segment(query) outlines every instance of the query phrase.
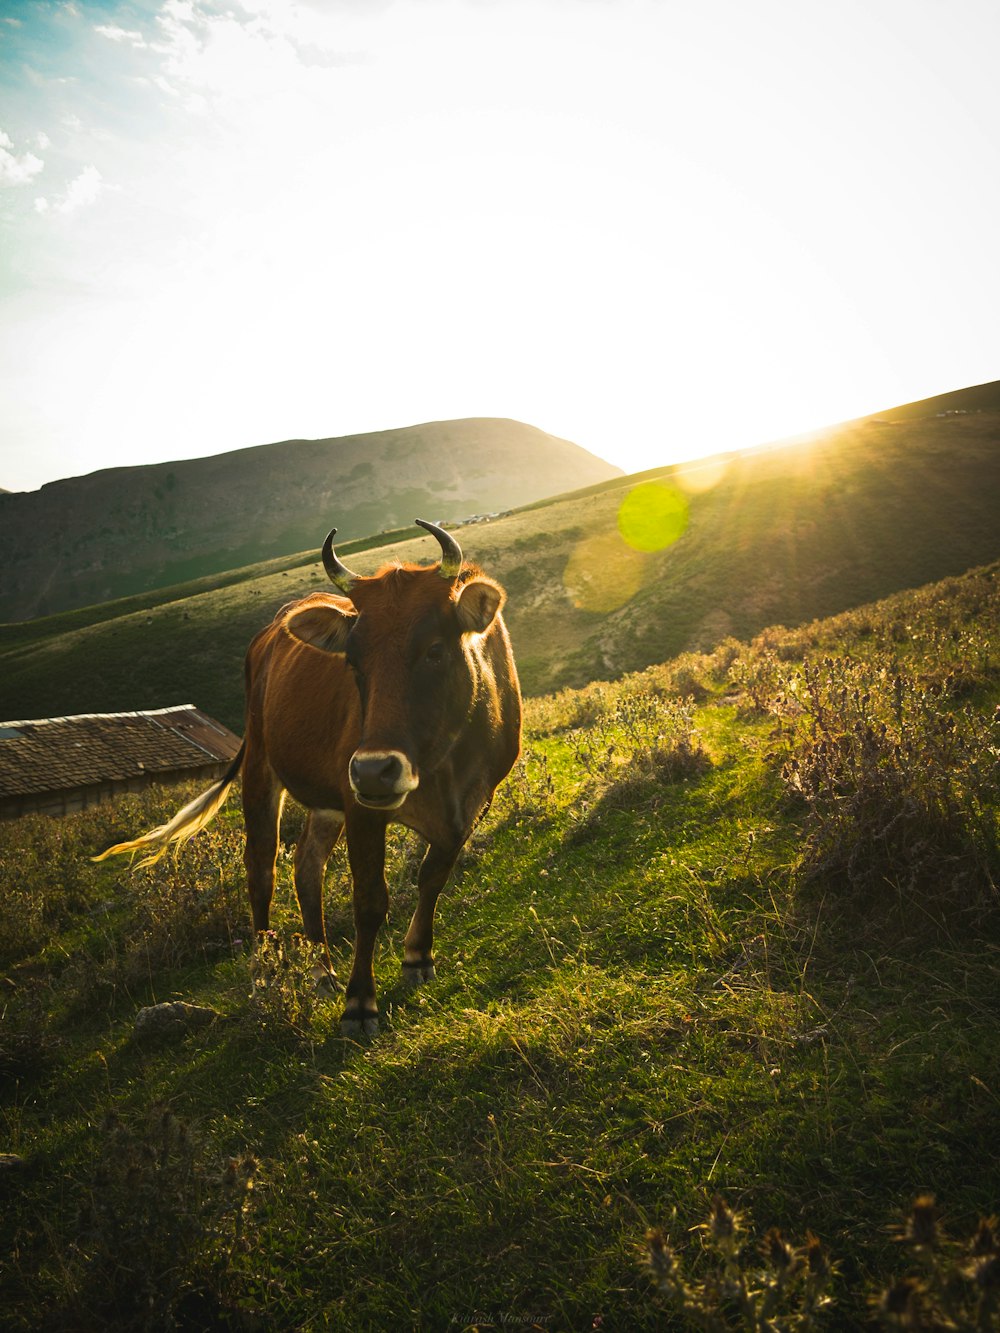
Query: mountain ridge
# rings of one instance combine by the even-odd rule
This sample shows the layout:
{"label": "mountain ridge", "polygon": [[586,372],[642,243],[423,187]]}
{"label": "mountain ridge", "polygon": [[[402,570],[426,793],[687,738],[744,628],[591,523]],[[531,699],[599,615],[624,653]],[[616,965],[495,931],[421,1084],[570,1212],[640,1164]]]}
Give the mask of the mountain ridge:
{"label": "mountain ridge", "polygon": [[526,424],[503,418],[465,418],[348,436],[274,442],[189,460],[104,469],[44,484],[38,491],[0,495],[0,560],[6,572],[0,595],[0,621],[23,620],[149,590],[300,550],[314,542],[316,529],[335,521],[345,541],[412,522],[415,512],[453,521],[477,512],[504,510],[573,487],[622,475],[620,470],[578,446]]}
{"label": "mountain ridge", "polygon": [[[615,677],[682,652],[707,652],[729,636],[750,638],[771,624],[794,626],[1000,559],[1000,410],[947,409],[899,422],[883,414],[816,433],[807,440],[623,476],[524,507],[491,522],[457,530],[464,552],[500,581],[509,593],[505,611],[523,685],[529,695]],[[194,584],[20,625],[0,626],[0,716],[21,717],[159,706],[185,697],[238,731],[242,724],[242,658],[249,640],[290,598],[328,584],[317,552],[328,521],[340,522],[336,511],[311,533],[299,554]],[[620,536],[619,518],[624,501],[643,484],[685,490],[688,521],[679,539],[647,554],[629,548]],[[393,560],[433,560],[433,543],[409,529],[340,546],[361,575]]]}

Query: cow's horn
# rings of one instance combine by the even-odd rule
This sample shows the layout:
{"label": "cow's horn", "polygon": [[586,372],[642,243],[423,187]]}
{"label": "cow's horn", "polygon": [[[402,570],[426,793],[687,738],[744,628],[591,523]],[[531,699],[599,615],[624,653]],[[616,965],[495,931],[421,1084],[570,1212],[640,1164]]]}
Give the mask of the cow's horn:
{"label": "cow's horn", "polygon": [[338,529],[334,528],[330,531],[323,545],[322,554],[323,563],[329,578],[345,595],[350,596],[351,590],[359,576],[345,566],[336,555],[333,548],[333,540]]}
{"label": "cow's horn", "polygon": [[417,518],[415,522],[435,537],[442,549],[442,555],[440,563],[439,572],[442,577],[452,581],[456,579],[461,570],[463,562],[463,553],[457,541],[447,532],[433,523]]}

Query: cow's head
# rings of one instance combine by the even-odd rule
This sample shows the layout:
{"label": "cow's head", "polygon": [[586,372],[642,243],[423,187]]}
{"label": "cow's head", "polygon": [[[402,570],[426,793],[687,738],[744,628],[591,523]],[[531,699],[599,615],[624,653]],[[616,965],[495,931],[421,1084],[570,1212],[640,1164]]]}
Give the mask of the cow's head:
{"label": "cow's head", "polygon": [[373,809],[396,810],[419,784],[421,772],[432,771],[442,762],[465,726],[487,667],[479,642],[494,622],[505,597],[499,584],[464,564],[461,549],[452,536],[432,523],[417,520],[442,546],[442,556],[438,567],[398,566],[385,568],[373,577],[360,577],[343,565],[333,550],[334,529],[323,546],[323,562],[329,576],[352,606],[314,605],[288,617],[289,632],[320,650],[344,655],[356,681],[362,712],[361,740],[348,766],[351,786],[358,803]]}

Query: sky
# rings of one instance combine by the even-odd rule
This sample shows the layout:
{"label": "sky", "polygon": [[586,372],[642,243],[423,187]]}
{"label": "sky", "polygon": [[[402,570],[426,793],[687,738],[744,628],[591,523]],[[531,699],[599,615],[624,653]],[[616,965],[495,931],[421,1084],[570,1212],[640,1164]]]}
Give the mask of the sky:
{"label": "sky", "polygon": [[994,0],[277,0],[0,0],[0,487],[16,491],[107,467],[199,456],[281,439],[328,437],[467,416],[508,416],[565,437],[629,471],[756,444],[1000,376],[1000,80],[996,75],[1000,12]]}

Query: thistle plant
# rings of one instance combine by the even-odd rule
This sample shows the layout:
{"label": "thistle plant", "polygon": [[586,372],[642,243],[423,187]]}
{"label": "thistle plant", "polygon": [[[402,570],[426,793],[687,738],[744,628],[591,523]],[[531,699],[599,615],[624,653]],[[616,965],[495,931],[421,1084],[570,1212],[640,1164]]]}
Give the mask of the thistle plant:
{"label": "thistle plant", "polygon": [[[671,1312],[688,1325],[716,1333],[783,1333],[839,1326],[830,1288],[837,1269],[812,1231],[800,1248],[789,1243],[777,1228],[771,1227],[757,1246],[750,1243],[742,1217],[717,1194],[712,1202],[708,1221],[698,1228],[704,1235],[709,1264],[704,1276],[690,1279],[664,1231],[656,1227],[646,1234],[642,1263]],[[969,1240],[961,1242],[950,1239],[942,1226],[934,1196],[920,1194],[897,1230],[897,1242],[909,1253],[917,1269],[883,1284],[869,1301],[876,1327],[927,1333],[987,1333],[1000,1327],[1000,1234],[996,1217],[983,1218]]]}
{"label": "thistle plant", "polygon": [[717,1194],[713,1199],[708,1220],[701,1228],[709,1257],[709,1271],[702,1277],[686,1278],[680,1260],[661,1229],[647,1232],[644,1256],[645,1267],[674,1315],[683,1316],[689,1324],[717,1333],[744,1330],[748,1333],[772,1333],[819,1328],[818,1318],[833,1303],[829,1292],[834,1270],[820,1241],[810,1232],[801,1248],[788,1243],[777,1228],[771,1228],[757,1247],[748,1243],[743,1219]]}
{"label": "thistle plant", "polygon": [[542,820],[555,809],[555,783],[546,754],[529,744],[524,751],[505,781],[496,791],[488,818],[488,827],[493,828],[502,823],[517,824]]}
{"label": "thistle plant", "polygon": [[264,1028],[269,1040],[297,1042],[307,1040],[318,1001],[317,988],[313,978],[315,966],[323,961],[323,948],[296,934],[286,941],[272,929],[259,934],[257,947],[250,960],[251,986],[246,1012],[256,1036]]}
{"label": "thistle plant", "polygon": [[886,1328],[905,1330],[957,1330],[980,1333],[1000,1327],[1000,1234],[996,1217],[982,1218],[971,1238],[963,1243],[950,1239],[942,1226],[934,1195],[918,1195],[898,1232],[898,1242],[909,1251],[918,1270],[886,1285],[871,1302]]}

